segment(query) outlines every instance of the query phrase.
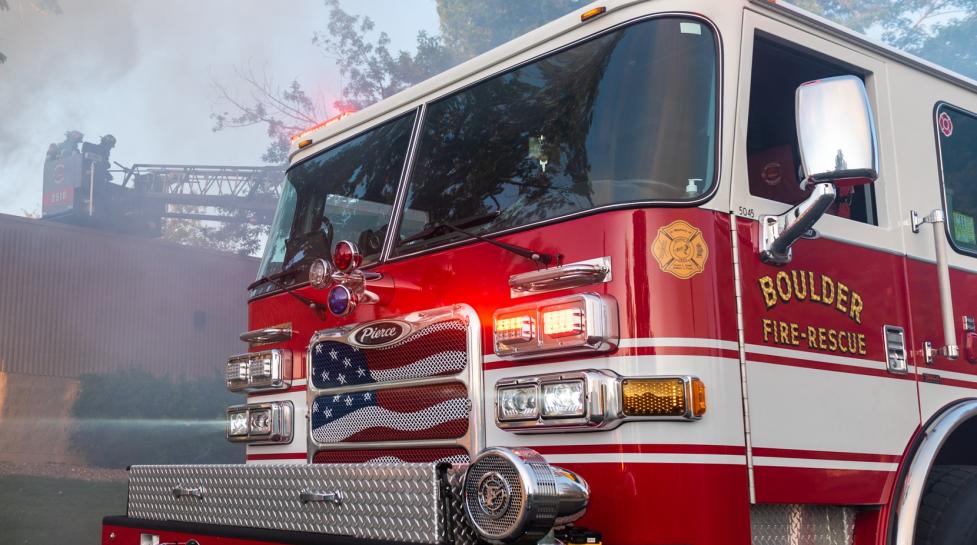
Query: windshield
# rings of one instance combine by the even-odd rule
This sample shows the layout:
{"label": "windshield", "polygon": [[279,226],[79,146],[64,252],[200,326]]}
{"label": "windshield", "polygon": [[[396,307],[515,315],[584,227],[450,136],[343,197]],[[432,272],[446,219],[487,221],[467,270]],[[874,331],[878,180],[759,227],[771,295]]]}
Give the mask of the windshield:
{"label": "windshield", "polygon": [[[357,243],[367,263],[377,258],[385,238],[415,116],[413,112],[370,130],[293,167],[287,174],[259,273],[259,278],[290,270],[302,270],[313,258],[329,258],[334,243],[344,239]],[[274,289],[273,285],[266,284],[255,288],[253,296]],[[426,218],[415,213],[412,218],[422,224],[426,222]]]}
{"label": "windshield", "polygon": [[[496,213],[496,218],[471,229],[480,233],[497,231],[613,204],[641,201],[692,201],[711,191],[715,174],[716,83],[716,41],[710,28],[695,19],[672,17],[649,20],[607,34],[484,81],[428,105],[405,207],[428,214],[431,224],[456,222]],[[401,224],[397,252],[406,253],[464,236],[448,230],[435,237],[414,237],[425,226]]]}

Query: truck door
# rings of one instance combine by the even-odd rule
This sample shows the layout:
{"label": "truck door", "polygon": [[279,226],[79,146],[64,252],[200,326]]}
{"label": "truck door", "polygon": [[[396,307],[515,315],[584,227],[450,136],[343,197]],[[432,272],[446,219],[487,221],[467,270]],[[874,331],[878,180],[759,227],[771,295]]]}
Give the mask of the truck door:
{"label": "truck door", "polygon": [[[885,330],[896,343],[909,327],[902,242],[895,208],[897,201],[889,111],[885,102],[886,64],[816,35],[748,10],[745,14],[731,209],[736,218],[734,236],[739,263],[744,364],[748,395],[748,442],[756,503],[883,504],[893,484],[902,452],[919,422],[914,369],[905,358],[888,363]],[[763,215],[778,215],[807,197],[798,182],[799,157],[794,116],[795,89],[803,82],[840,75],[856,75],[865,81],[878,129],[881,178],[873,185],[839,190],[839,197],[816,225],[820,238],[796,242],[790,263],[780,266],[767,265],[760,260],[758,222]]]}
{"label": "truck door", "polygon": [[[914,92],[900,91],[892,98],[906,105],[904,113],[906,124],[920,127],[901,136],[900,169],[916,182],[907,187],[904,233],[906,237],[910,301],[912,305],[912,352],[917,362],[922,419],[927,420],[942,408],[961,398],[973,398],[977,388],[977,340],[974,323],[977,311],[977,165],[977,101],[973,93],[965,93],[946,85],[914,85]],[[949,270],[951,305],[941,303],[935,250],[937,242],[945,246]],[[911,218],[912,210],[922,217],[932,218],[933,211],[943,215],[946,223],[922,224],[913,232]],[[954,340],[946,338],[943,325],[944,311],[949,319],[959,354],[955,358],[944,348]]]}

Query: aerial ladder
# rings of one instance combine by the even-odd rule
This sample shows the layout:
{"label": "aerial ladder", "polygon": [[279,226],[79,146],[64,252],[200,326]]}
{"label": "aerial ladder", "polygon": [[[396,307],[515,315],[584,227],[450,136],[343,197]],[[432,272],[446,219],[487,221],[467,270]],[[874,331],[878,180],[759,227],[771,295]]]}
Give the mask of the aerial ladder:
{"label": "aerial ladder", "polygon": [[80,150],[70,138],[60,145],[52,144],[44,165],[42,219],[153,237],[161,236],[164,219],[264,225],[271,224],[285,169],[278,166],[242,166],[135,164],[128,168],[115,162],[116,169],[109,168],[108,155],[110,149],[104,137],[101,145],[84,143]]}

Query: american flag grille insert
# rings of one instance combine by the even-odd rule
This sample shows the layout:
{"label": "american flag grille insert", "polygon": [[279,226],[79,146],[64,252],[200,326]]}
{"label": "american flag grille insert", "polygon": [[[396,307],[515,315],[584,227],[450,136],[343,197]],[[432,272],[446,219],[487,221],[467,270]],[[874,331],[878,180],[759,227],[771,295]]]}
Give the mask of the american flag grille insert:
{"label": "american flag grille insert", "polygon": [[310,379],[315,389],[339,388],[355,385],[389,382],[456,374],[465,370],[468,360],[467,337],[467,326],[462,320],[448,320],[429,325],[415,332],[399,343],[383,348],[358,348],[339,341],[326,339],[315,342],[310,348]]}
{"label": "american flag grille insert", "polygon": [[445,447],[441,448],[378,449],[318,451],[313,457],[313,463],[437,463],[446,462],[454,464],[470,464],[470,457],[467,451],[461,447]]}
{"label": "american flag grille insert", "polygon": [[472,406],[466,385],[456,382],[441,384],[321,395],[315,398],[310,408],[312,435],[314,441],[321,444],[329,443],[445,439],[457,439],[467,434]]}

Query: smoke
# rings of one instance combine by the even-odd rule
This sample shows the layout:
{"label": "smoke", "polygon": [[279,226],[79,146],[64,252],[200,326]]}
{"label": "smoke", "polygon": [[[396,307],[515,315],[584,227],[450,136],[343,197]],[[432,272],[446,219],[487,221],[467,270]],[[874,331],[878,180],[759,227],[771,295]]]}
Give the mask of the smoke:
{"label": "smoke", "polygon": [[284,85],[298,77],[312,88],[332,85],[329,95],[337,93],[339,77],[332,60],[324,57],[311,41],[315,29],[325,25],[326,12],[320,0],[310,0],[283,10],[264,2],[224,0],[201,2],[186,0],[157,1],[149,0],[58,0],[61,13],[39,10],[36,3],[53,0],[9,0],[10,10],[0,11],[0,49],[8,58],[0,67],[0,202],[0,214],[39,211],[44,154],[50,143],[63,141],[65,130],[80,130],[88,141],[98,141],[100,136],[111,133],[119,140],[111,158],[123,164],[148,163],[258,165],[268,140],[262,127],[214,132],[211,117],[217,97],[213,84],[216,80],[238,95],[248,92],[233,69],[243,65],[267,66],[270,77]]}
{"label": "smoke", "polygon": [[[13,0],[8,11],[0,12],[0,49],[7,57],[6,63],[0,66],[0,106],[3,112],[0,128],[0,163],[6,172],[12,164],[31,164],[36,174],[32,180],[8,180],[0,173],[0,203],[6,204],[29,186],[35,195],[39,193],[37,184],[47,143],[63,139],[64,130],[77,128],[83,131],[92,88],[111,86],[132,70],[141,54],[134,26],[134,4],[124,0],[104,0],[94,10],[91,4],[80,0],[62,0],[58,3],[38,3]],[[85,135],[89,139],[98,135]]]}

